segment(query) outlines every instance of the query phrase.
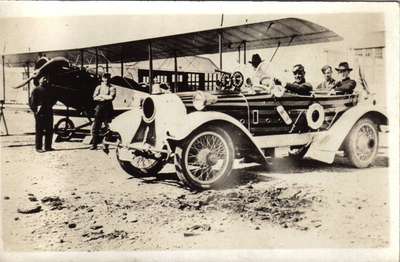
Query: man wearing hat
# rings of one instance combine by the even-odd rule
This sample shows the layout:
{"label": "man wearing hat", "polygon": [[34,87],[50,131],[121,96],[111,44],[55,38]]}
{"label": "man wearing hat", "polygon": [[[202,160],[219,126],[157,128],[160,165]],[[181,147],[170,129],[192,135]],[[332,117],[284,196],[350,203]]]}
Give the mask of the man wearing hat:
{"label": "man wearing hat", "polygon": [[252,72],[250,73],[251,77],[250,78],[246,80],[246,84],[252,86],[257,85],[261,85],[268,86],[275,80],[272,75],[274,75],[273,74],[270,67],[270,63],[268,63],[263,60],[262,59],[259,54],[254,54],[252,57],[251,61],[247,61],[252,65]]}
{"label": "man wearing hat", "polygon": [[107,125],[111,120],[113,112],[113,106],[112,102],[116,95],[116,88],[111,85],[110,80],[111,75],[108,72],[103,75],[103,81],[101,85],[97,86],[93,94],[93,99],[96,103],[95,110],[95,115],[94,122],[92,128],[92,147],[89,149],[93,150],[97,149],[97,146],[101,141],[100,135],[99,135],[102,124],[104,123]]}
{"label": "man wearing hat", "polygon": [[349,75],[350,73],[353,69],[348,66],[350,65],[346,62],[341,62],[337,68],[334,69],[338,72],[338,73],[341,79],[341,80],[337,82],[334,88],[334,91],[346,94],[352,94],[356,86],[356,81],[350,79]]}
{"label": "man wearing hat", "polygon": [[305,80],[305,70],[303,65],[299,64],[298,64],[294,66],[292,71],[294,75],[294,79],[295,79],[293,83],[287,83],[285,87],[287,91],[301,95],[310,95],[313,89],[312,85]]}
{"label": "man wearing hat", "polygon": [[317,87],[317,90],[324,91],[329,91],[333,89],[335,87],[336,83],[335,79],[332,78],[332,68],[330,65],[326,65],[321,68],[322,73],[324,76],[324,81],[320,83]]}

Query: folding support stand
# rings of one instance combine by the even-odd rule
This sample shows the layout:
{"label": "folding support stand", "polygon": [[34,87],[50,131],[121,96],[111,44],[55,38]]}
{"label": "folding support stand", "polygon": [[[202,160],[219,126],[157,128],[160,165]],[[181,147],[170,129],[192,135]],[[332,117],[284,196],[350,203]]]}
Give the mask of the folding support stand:
{"label": "folding support stand", "polygon": [[7,126],[5,117],[4,112],[4,102],[2,99],[0,102],[0,124],[3,121],[6,133],[5,135],[9,135],[8,129]]}

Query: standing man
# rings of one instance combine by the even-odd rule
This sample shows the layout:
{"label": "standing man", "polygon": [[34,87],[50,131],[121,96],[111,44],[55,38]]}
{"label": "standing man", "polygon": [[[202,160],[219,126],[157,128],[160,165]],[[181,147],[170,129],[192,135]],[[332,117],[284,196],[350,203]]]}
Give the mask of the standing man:
{"label": "standing man", "polygon": [[288,91],[301,95],[310,95],[313,88],[312,85],[305,80],[305,70],[303,65],[299,64],[298,64],[294,66],[292,71],[294,75],[294,79],[295,79],[293,83],[287,83],[285,87]]}
{"label": "standing man", "polygon": [[341,80],[337,82],[333,90],[344,94],[352,94],[356,86],[356,81],[350,79],[349,75],[350,73],[353,69],[348,66],[350,65],[346,62],[341,62],[337,68],[334,69],[338,72],[338,73],[341,79]]}
{"label": "standing man", "polygon": [[[35,145],[36,151],[40,153],[46,151],[53,151],[52,145],[53,131],[53,105],[57,102],[47,78],[43,77],[40,81],[38,80],[34,82],[38,84],[34,89],[29,99],[29,103],[30,107],[34,114],[35,118]],[[43,148],[43,136],[45,137],[44,151]]]}
{"label": "standing man", "polygon": [[96,103],[95,110],[95,115],[94,122],[92,128],[92,145],[90,149],[93,150],[97,149],[97,145],[102,141],[99,134],[103,123],[107,126],[111,121],[113,114],[113,106],[112,102],[116,95],[116,88],[111,85],[110,81],[111,75],[108,73],[103,74],[103,75],[103,81],[101,85],[97,86],[93,94],[93,99]]}
{"label": "standing man", "polygon": [[329,91],[334,87],[336,83],[335,79],[332,78],[332,73],[333,71],[331,66],[327,65],[324,65],[321,70],[324,76],[324,81],[320,83],[317,87],[317,90],[320,91]]}
{"label": "standing man", "polygon": [[[35,63],[33,76],[26,81],[21,85],[12,88],[16,89],[21,87],[28,83],[32,78],[35,87],[32,91],[29,98],[29,105],[31,109],[34,114],[35,120],[35,147],[36,151],[40,153],[46,151],[50,151],[55,150],[52,148],[53,128],[53,107],[57,100],[54,91],[50,85],[50,77],[49,73],[42,75],[39,69],[45,64],[49,61],[47,57],[41,54]],[[45,140],[44,151],[43,149],[43,136],[45,136]]]}

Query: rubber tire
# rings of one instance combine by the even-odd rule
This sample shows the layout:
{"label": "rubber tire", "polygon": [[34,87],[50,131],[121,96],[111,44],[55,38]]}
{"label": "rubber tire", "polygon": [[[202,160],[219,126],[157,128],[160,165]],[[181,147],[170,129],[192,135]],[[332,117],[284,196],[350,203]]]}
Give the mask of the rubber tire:
{"label": "rubber tire", "polygon": [[124,161],[119,159],[119,149],[117,146],[116,151],[116,157],[119,164],[122,169],[130,175],[134,177],[140,178],[141,177],[149,177],[156,176],[161,169],[165,166],[166,162],[163,160],[156,160],[156,163],[151,167],[147,169],[142,169],[135,167],[132,163],[128,161]]}
{"label": "rubber tire", "polygon": [[67,118],[62,118],[55,124],[54,129],[54,133],[58,135],[58,138],[62,140],[63,141],[67,141],[71,139],[73,135],[74,132],[72,131],[65,133],[62,128],[59,128],[60,125],[64,122],[66,122],[69,127],[69,129],[74,129],[75,127],[75,126],[72,120]]}
{"label": "rubber tire", "polygon": [[[371,119],[367,118],[363,118],[359,120],[358,120],[355,125],[354,125],[345,139],[343,149],[344,147],[344,152],[351,164],[353,166],[357,168],[365,168],[371,165],[375,159],[378,151],[379,143],[379,137],[378,130],[376,125]],[[374,149],[373,156],[367,161],[363,161],[357,158],[357,156],[355,152],[355,141],[357,137],[359,128],[363,125],[370,125],[373,129],[376,135],[376,140],[374,145]]]}
{"label": "rubber tire", "polygon": [[[221,186],[229,177],[231,173],[235,156],[235,149],[234,144],[231,138],[227,132],[223,129],[219,127],[208,126],[195,131],[190,135],[181,143],[176,146],[174,157],[174,161],[176,172],[178,176],[182,183],[192,189],[197,190],[205,190],[213,188],[217,188]],[[229,157],[227,167],[225,172],[219,179],[212,183],[200,183],[192,179],[188,172],[187,165],[185,162],[184,156],[186,155],[186,151],[189,149],[188,146],[195,137],[200,134],[209,131],[215,132],[220,135],[225,141],[228,146],[228,151]]]}

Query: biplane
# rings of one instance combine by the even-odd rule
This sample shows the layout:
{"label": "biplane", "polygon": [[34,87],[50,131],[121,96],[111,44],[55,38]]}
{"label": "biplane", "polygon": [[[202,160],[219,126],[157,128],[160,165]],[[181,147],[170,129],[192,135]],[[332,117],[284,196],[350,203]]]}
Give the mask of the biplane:
{"label": "biplane", "polygon": [[[60,75],[64,75],[64,81],[57,81],[53,87],[66,87],[59,91],[61,101],[66,107],[55,107],[55,114],[66,117],[55,123],[55,132],[64,140],[68,140],[73,134],[88,134],[87,130],[81,129],[91,125],[91,120],[93,103],[88,94],[92,91],[94,82],[88,85],[84,83],[88,79],[93,79],[102,71],[109,72],[110,68],[118,66],[121,72],[112,72],[113,79],[112,83],[120,87],[123,98],[115,108],[115,115],[122,113],[132,106],[133,96],[141,97],[146,93],[150,93],[155,75],[159,81],[167,83],[173,92],[178,92],[202,90],[214,90],[220,82],[218,78],[226,79],[222,71],[208,72],[182,70],[179,58],[192,57],[200,55],[220,53],[220,61],[219,68],[212,68],[222,70],[222,53],[231,52],[238,52],[243,58],[243,64],[246,64],[247,50],[294,45],[313,42],[334,41],[340,38],[322,27],[304,21],[302,30],[309,31],[307,35],[302,32],[291,29],[292,23],[300,20],[292,18],[214,29],[157,38],[139,40],[105,45],[63,50],[42,50],[38,52],[33,52],[14,54],[4,54],[2,58],[3,66],[24,67],[28,79],[22,83],[28,85],[28,94],[30,89],[30,80],[41,75],[36,72],[31,73],[30,69],[44,53],[50,60],[57,63],[57,59],[65,59],[70,66],[64,65],[64,72],[60,71]],[[133,76],[127,77],[126,65],[140,61],[148,61],[148,68],[137,70]],[[153,67],[153,60],[173,59],[174,65],[173,70],[159,70]],[[84,117],[89,120],[82,125],[76,126],[70,117]],[[276,42],[274,37],[260,38],[260,33],[266,33],[270,35],[283,34]],[[82,92],[83,96],[76,95],[76,92]],[[3,79],[7,78],[3,71]],[[318,31],[318,36],[312,34]],[[85,68],[91,67],[91,72]],[[2,86],[5,90],[5,80]],[[79,98],[74,101],[71,97]],[[62,77],[55,77],[61,80]]]}
{"label": "biplane", "polygon": [[[56,122],[54,130],[60,140],[68,140],[75,135],[88,135],[90,130],[84,129],[92,124],[93,111],[94,103],[91,96],[95,87],[99,84],[100,74],[107,72],[112,74],[111,83],[117,87],[117,96],[114,102],[114,116],[126,111],[142,97],[150,92],[150,82],[157,81],[174,92],[211,88],[217,79],[217,74],[213,73],[217,67],[210,59],[195,56],[187,57],[156,55],[149,60],[153,62],[162,61],[169,58],[175,63],[176,70],[166,69],[161,66],[153,67],[153,63],[147,66],[142,66],[131,65],[146,61],[146,53],[143,49],[144,41],[132,41],[134,42],[119,43],[107,45],[64,50],[43,50],[36,52],[13,54],[6,54],[2,56],[3,68],[10,67],[23,68],[27,79],[21,81],[16,85],[10,85],[10,87],[18,88],[26,85],[29,95],[31,88],[31,83],[46,75],[51,74],[51,84],[63,106],[54,106],[54,114],[65,117]],[[204,71],[183,66],[186,59],[191,64],[197,64],[196,60],[206,61],[206,65],[200,66]],[[82,117],[87,118],[87,122],[78,126],[72,121],[72,117]],[[3,88],[6,89],[6,75],[3,69]],[[120,68],[119,73],[113,68]],[[153,52],[158,53],[153,46]],[[34,65],[34,72],[30,71]],[[132,66],[136,70],[129,70]],[[121,55],[115,56],[118,52]]]}
{"label": "biplane", "polygon": [[[299,158],[306,157],[332,164],[337,151],[342,150],[356,168],[368,167],[376,157],[379,142],[378,135],[380,128],[389,122],[384,109],[378,106],[371,95],[363,96],[357,92],[350,94],[313,93],[309,95],[300,95],[287,92],[283,87],[273,83],[267,88],[261,87],[243,88],[247,76],[241,71],[227,72],[222,69],[223,53],[237,52],[245,65],[247,51],[266,48],[301,45],[343,40],[335,32],[312,22],[295,18],[286,18],[275,20],[220,28],[201,31],[93,47],[77,50],[47,52],[48,55],[68,57],[73,52],[93,56],[97,67],[100,59],[107,58],[106,63],[124,63],[148,60],[149,68],[131,80],[145,85],[138,84],[146,93],[138,103],[116,117],[112,122],[103,143],[116,146],[116,155],[122,169],[136,177],[157,175],[166,163],[173,163],[181,182],[191,188],[206,189],[221,185],[230,175],[235,160],[241,158],[255,163],[266,164],[268,158],[273,157],[276,148],[287,147],[296,152],[294,156]],[[218,80],[201,73],[191,74],[178,71],[177,58],[208,54],[219,54]],[[174,58],[174,70],[161,72],[175,93],[160,92],[154,81],[153,59],[167,59]],[[34,60],[36,53],[3,56],[7,63],[23,63]],[[123,69],[121,65],[121,77],[124,77]],[[123,78],[118,81],[128,83]]]}

